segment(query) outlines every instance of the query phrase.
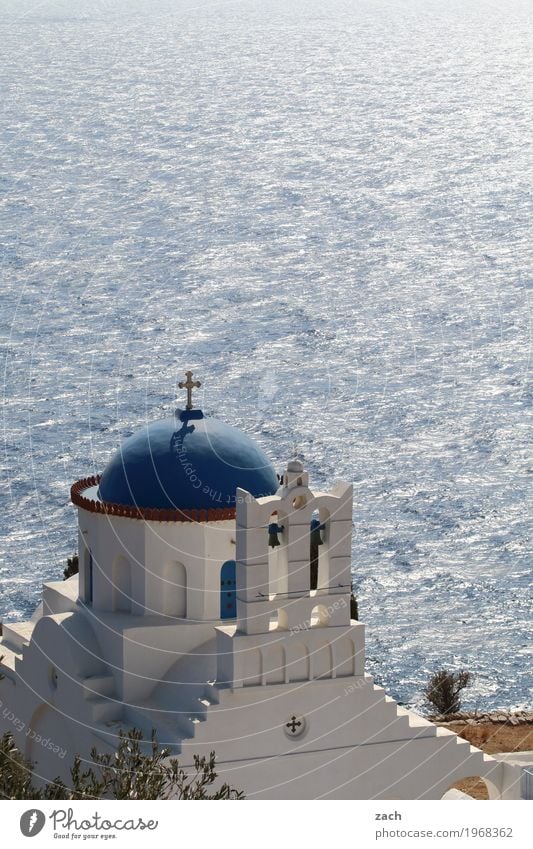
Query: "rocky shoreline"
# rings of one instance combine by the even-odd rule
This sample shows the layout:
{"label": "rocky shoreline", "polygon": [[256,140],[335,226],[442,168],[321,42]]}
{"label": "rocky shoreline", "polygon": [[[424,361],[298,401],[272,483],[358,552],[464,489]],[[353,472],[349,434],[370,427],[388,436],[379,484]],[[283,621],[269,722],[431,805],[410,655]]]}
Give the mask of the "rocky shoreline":
{"label": "rocky shoreline", "polygon": [[496,724],[501,723],[513,725],[519,725],[533,722],[533,711],[520,711],[516,712],[506,711],[494,711],[490,712],[476,711],[464,711],[445,715],[432,715],[427,717],[428,720],[438,725],[446,725],[461,724],[474,725],[488,723],[492,723]]}

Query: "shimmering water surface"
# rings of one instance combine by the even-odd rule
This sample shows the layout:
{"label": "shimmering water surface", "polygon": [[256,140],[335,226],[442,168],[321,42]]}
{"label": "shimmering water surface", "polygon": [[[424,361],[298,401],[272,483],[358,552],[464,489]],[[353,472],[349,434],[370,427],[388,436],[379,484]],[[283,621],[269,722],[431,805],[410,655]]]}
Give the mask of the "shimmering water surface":
{"label": "shimmering water surface", "polygon": [[429,673],[442,665],[468,668],[478,676],[465,704],[492,707],[524,706],[531,697],[527,647],[530,635],[531,389],[527,381],[530,331],[532,126],[529,3],[317,0],[208,2],[37,2],[0,0],[1,98],[0,262],[2,281],[4,499],[1,514],[0,616],[25,619],[39,600],[41,581],[58,578],[76,543],[76,521],[68,490],[72,480],[100,471],[122,437],[144,423],[169,414],[185,367],[193,368],[202,381],[203,409],[253,434],[280,470],[295,451],[321,487],[340,479],[355,481],[353,572],[368,638],[368,669],[400,700],[417,705]]}

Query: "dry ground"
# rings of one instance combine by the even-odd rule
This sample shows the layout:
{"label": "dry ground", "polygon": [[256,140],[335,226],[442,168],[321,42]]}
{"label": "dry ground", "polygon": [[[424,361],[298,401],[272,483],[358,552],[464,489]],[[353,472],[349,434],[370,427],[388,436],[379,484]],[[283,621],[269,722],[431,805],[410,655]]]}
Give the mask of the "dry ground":
{"label": "dry ground", "polygon": [[[453,731],[476,747],[488,754],[501,752],[528,751],[533,751],[533,722],[514,725],[502,722],[494,723],[488,721],[470,725],[465,722],[439,723]],[[487,786],[478,778],[474,777],[461,780],[452,786],[465,792],[477,799],[488,799]]]}

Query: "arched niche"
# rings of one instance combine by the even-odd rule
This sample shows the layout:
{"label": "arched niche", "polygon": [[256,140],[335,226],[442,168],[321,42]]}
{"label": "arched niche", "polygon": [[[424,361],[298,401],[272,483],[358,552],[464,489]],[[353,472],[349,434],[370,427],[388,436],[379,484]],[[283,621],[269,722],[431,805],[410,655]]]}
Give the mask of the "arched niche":
{"label": "arched niche", "polygon": [[261,684],[263,668],[262,661],[262,655],[260,649],[250,649],[245,652],[244,659],[244,667],[243,686],[255,686]]}
{"label": "arched niche", "polygon": [[186,618],[187,614],[187,577],[185,567],[183,563],[176,561],[169,561],[164,564],[162,575],[162,589],[161,610],[164,615],[177,618]]}
{"label": "arched niche", "polygon": [[324,643],[316,648],[311,654],[312,672],[312,679],[332,678],[332,655],[330,643]]}
{"label": "arched niche", "polygon": [[355,647],[353,642],[349,637],[345,637],[335,641],[333,648],[335,660],[335,671],[337,677],[354,675],[355,667]]}
{"label": "arched niche", "polygon": [[131,567],[129,561],[122,555],[118,555],[113,562],[112,571],[112,607],[113,611],[131,612],[132,599],[131,598]]}
{"label": "arched niche", "polygon": [[310,674],[309,652],[306,646],[300,643],[293,644],[291,643],[288,648],[287,661],[287,675],[289,682],[296,682],[309,680]]}
{"label": "arched niche", "polygon": [[265,684],[285,683],[285,651],[283,647],[278,645],[271,645],[263,650],[263,678]]}

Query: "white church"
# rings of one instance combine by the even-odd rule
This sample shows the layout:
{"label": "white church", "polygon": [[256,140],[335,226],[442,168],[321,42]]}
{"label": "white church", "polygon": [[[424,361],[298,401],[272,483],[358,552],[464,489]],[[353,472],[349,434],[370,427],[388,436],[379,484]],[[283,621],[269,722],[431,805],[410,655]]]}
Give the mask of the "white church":
{"label": "white church", "polygon": [[67,580],[43,584],[43,601],[29,622],[4,623],[0,646],[0,733],[11,730],[21,751],[35,764],[36,777],[68,779],[73,756],[116,747],[119,731],[137,727],[148,740],[152,731],[184,767],[215,750],[219,776],[251,799],[440,799],[455,781],[468,776],[482,776],[492,798],[519,798],[516,768],[490,758],[454,734],[397,705],[365,672],[365,625],[350,619],[352,507],[352,486],[339,482],[328,492],[313,490],[302,463],[292,459],[279,477],[266,456],[247,435],[193,407],[192,390],[199,385],[187,371],[187,404],[168,419],[154,422],[126,439],[99,476],[77,481],[71,491],[79,523],[79,573]]}

